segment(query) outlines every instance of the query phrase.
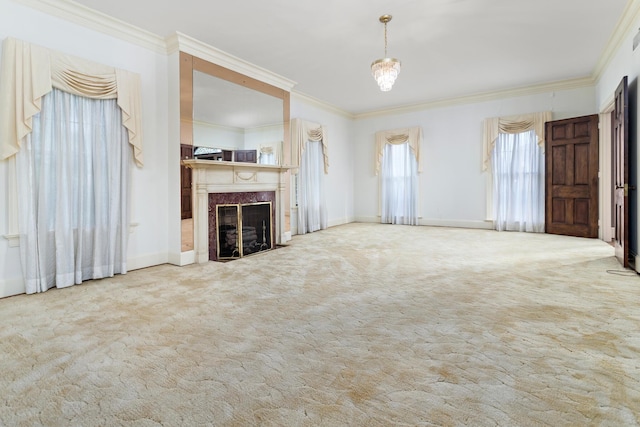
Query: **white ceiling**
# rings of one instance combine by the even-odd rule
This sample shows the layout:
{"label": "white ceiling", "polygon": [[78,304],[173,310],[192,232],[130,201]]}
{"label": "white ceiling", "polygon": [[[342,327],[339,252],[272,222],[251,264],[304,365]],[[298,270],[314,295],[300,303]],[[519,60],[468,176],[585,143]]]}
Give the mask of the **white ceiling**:
{"label": "white ceiling", "polygon": [[[294,90],[354,114],[475,94],[592,76],[628,0],[327,0],[314,2],[295,0],[254,0],[232,1],[210,0],[76,0],[76,2],[164,37],[178,31],[297,82]],[[384,55],[383,25],[377,19],[384,14],[394,15],[388,26],[388,54],[402,60],[402,70],[391,92],[380,92],[370,74],[370,63]]]}

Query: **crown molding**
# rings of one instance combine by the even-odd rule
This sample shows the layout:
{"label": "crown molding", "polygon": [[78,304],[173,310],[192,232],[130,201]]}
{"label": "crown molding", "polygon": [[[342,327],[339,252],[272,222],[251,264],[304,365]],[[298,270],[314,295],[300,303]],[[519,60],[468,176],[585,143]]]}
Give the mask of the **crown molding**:
{"label": "crown molding", "polygon": [[557,91],[562,91],[594,86],[595,80],[590,77],[579,78],[528,86],[497,91],[485,92],[466,96],[430,101],[429,102],[397,107],[388,109],[359,113],[354,115],[356,120],[387,115],[401,114],[431,109],[461,105],[514,97],[525,96]]}
{"label": "crown molding", "polygon": [[232,55],[198,40],[179,32],[176,32],[165,40],[168,54],[173,54],[179,50],[202,59],[261,81],[289,92],[297,83],[261,67],[255,65],[238,57]]}
{"label": "crown molding", "polygon": [[327,111],[344,117],[350,119],[355,119],[356,115],[345,110],[339,108],[333,105],[303,93],[296,91],[292,91],[291,94],[292,98],[296,98],[298,100],[317,107]]}
{"label": "crown molding", "polygon": [[167,49],[164,39],[152,33],[134,26],[70,0],[12,0],[13,2],[27,6],[66,20],[103,33],[138,45],[159,53],[166,54]]}
{"label": "crown molding", "polygon": [[240,127],[230,126],[226,125],[222,125],[198,120],[192,120],[191,122],[194,126],[196,125],[204,127],[220,130],[233,132],[240,133],[244,133],[245,129]]}
{"label": "crown molding", "polygon": [[110,35],[162,54],[168,55],[180,50],[206,60],[290,92],[297,82],[293,81],[260,67],[178,32],[165,39],[157,35],[70,0],[11,0],[16,3],[24,5],[75,23],[96,31]]}
{"label": "crown molding", "polygon": [[612,60],[615,54],[621,47],[626,37],[634,27],[633,26],[640,18],[640,0],[629,0],[612,34],[609,39],[607,44],[592,74],[595,82],[599,81],[606,68]]}
{"label": "crown molding", "polygon": [[181,50],[290,92],[295,97],[304,102],[349,119],[361,119],[392,114],[398,114],[423,110],[491,100],[499,98],[522,96],[552,91],[586,87],[595,85],[632,29],[634,24],[640,17],[640,0],[629,0],[591,76],[582,78],[505,90],[444,99],[380,110],[358,113],[352,113],[300,92],[292,92],[295,82],[178,32],[164,39],[157,35],[70,0],[10,0],[16,3],[24,5],[140,46],[162,54],[171,54]]}
{"label": "crown molding", "polygon": [[605,100],[600,103],[599,109],[600,113],[610,113],[613,109],[615,101],[615,94],[611,93]]}

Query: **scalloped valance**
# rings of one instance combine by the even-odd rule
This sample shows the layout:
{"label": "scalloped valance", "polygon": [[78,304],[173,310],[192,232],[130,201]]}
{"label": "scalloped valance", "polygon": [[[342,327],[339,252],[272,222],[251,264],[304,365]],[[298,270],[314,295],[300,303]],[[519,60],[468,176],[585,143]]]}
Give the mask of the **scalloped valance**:
{"label": "scalloped valance", "polygon": [[538,143],[544,151],[544,145],[545,123],[552,119],[552,111],[542,112],[520,115],[505,117],[497,117],[485,119],[484,124],[483,151],[483,157],[482,170],[486,171],[489,166],[494,146],[498,137],[499,133],[514,134],[534,130],[538,139]]}
{"label": "scalloped valance", "polygon": [[303,152],[306,146],[307,141],[320,141],[322,144],[322,148],[324,159],[324,173],[328,174],[329,161],[328,158],[328,148],[326,127],[319,124],[313,123],[296,118],[291,120],[292,155],[293,167],[300,167]]}
{"label": "scalloped valance", "polygon": [[22,139],[32,131],[32,117],[40,112],[42,97],[54,88],[77,95],[97,99],[116,99],[122,113],[122,122],[128,131],[129,142],[132,147],[135,161],[138,166],[143,166],[141,111],[140,78],[138,74],[89,61],[12,38],[8,38],[3,41],[2,60],[0,67],[0,159],[6,159],[19,152]]}
{"label": "scalloped valance", "polygon": [[422,140],[422,129],[419,127],[413,127],[409,128],[380,131],[376,132],[375,136],[376,142],[376,152],[374,169],[377,176],[380,172],[385,144],[401,144],[408,142],[410,148],[413,152],[418,164],[418,172],[422,172],[420,158],[420,147]]}

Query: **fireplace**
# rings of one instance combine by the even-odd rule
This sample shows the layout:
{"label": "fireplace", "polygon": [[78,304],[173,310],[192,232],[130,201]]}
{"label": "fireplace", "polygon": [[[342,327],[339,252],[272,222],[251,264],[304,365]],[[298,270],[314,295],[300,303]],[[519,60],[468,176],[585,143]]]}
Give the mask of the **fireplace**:
{"label": "fireplace", "polygon": [[[184,165],[193,169],[193,180],[192,191],[194,203],[194,259],[198,264],[214,260],[232,259],[242,255],[256,254],[256,247],[261,251],[271,249],[291,239],[289,224],[285,216],[289,200],[286,178],[290,167],[273,165],[189,159],[182,161]],[[219,213],[223,214],[220,223],[224,225],[222,235],[217,225]],[[225,233],[235,226],[236,242],[233,242],[233,232]],[[226,205],[234,205],[230,211]],[[233,216],[232,212],[237,212],[237,219]],[[243,228],[247,230],[243,240]],[[234,254],[236,247],[239,253]],[[221,207],[220,213],[217,206]]]}
{"label": "fireplace", "polygon": [[234,259],[269,250],[273,247],[271,236],[271,202],[264,203],[221,205],[216,205],[217,241],[217,260],[223,260]]}
{"label": "fireplace", "polygon": [[209,193],[209,260],[225,260],[234,259],[275,248],[274,223],[275,211],[274,206],[275,192],[264,192]]}

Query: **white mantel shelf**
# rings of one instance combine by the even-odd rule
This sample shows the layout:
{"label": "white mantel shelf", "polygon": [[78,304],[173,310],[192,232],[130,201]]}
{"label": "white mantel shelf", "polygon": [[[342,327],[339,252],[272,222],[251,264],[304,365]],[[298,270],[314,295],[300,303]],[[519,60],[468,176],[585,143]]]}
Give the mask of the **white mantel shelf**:
{"label": "white mantel shelf", "polygon": [[209,193],[255,192],[266,191],[275,191],[276,229],[276,243],[285,243],[290,235],[290,231],[282,229],[285,222],[285,174],[294,167],[287,166],[237,162],[189,159],[181,162],[187,167],[193,169],[192,178],[192,198],[194,205],[193,215],[194,225],[195,262],[200,263],[209,262]]}
{"label": "white mantel shelf", "polygon": [[185,166],[193,169],[200,168],[230,168],[250,170],[284,170],[284,171],[295,168],[293,166],[275,165],[260,164],[256,163],[223,161],[191,159],[182,161]]}

